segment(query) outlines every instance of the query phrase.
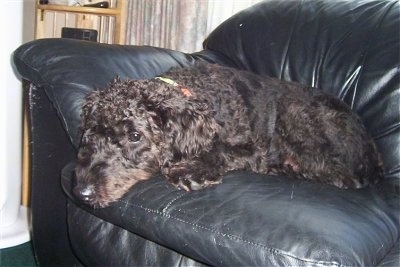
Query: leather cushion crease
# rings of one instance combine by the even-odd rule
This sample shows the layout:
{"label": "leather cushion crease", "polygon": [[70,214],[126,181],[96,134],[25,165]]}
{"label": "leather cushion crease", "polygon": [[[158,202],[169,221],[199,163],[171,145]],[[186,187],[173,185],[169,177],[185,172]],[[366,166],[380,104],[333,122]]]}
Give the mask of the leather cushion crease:
{"label": "leather cushion crease", "polygon": [[[400,71],[399,63],[400,43],[400,2],[393,0],[371,0],[334,1],[324,0],[281,1],[264,1],[236,14],[218,26],[203,42],[204,49],[193,54],[149,46],[111,45],[68,39],[42,39],[23,44],[13,54],[14,68],[20,77],[30,83],[28,94],[30,118],[32,180],[31,199],[33,243],[39,266],[67,266],[83,264],[89,266],[269,266],[400,266],[399,236],[400,232]],[[317,87],[342,99],[360,116],[381,151],[385,169],[385,181],[377,185],[358,190],[342,190],[331,186],[296,180],[281,176],[268,176],[245,172],[233,172],[228,174],[221,185],[190,193],[176,189],[160,176],[139,183],[123,198],[104,209],[94,209],[79,202],[72,194],[74,162],[81,135],[79,131],[80,111],[86,95],[97,88],[103,88],[117,75],[123,78],[140,79],[158,76],[172,67],[191,65],[198,61],[207,61]]]}

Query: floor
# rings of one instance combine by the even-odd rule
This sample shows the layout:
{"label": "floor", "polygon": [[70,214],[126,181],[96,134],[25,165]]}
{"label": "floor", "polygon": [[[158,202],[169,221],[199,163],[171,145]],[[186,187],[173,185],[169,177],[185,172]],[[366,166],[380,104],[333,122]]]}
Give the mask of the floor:
{"label": "floor", "polygon": [[0,251],[0,266],[3,267],[36,267],[36,266],[33,254],[32,246],[30,242],[28,242],[18,246],[2,249]]}

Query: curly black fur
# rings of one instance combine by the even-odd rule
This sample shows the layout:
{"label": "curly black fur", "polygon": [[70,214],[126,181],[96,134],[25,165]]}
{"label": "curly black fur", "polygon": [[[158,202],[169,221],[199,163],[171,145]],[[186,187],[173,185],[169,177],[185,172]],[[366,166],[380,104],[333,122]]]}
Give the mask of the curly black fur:
{"label": "curly black fur", "polygon": [[162,76],[178,83],[174,86],[160,79],[122,81],[116,78],[105,90],[95,91],[89,95],[83,108],[81,129],[83,134],[76,171],[77,177],[76,195],[88,203],[103,207],[118,199],[138,181],[147,179],[160,172],[174,185],[189,191],[201,189],[220,182],[226,172],[242,169],[267,174],[283,174],[334,185],[341,188],[359,188],[382,179],[382,164],[374,142],[367,133],[359,118],[343,102],[314,88],[256,75],[248,72],[211,64],[198,64],[193,67],[171,70]]}

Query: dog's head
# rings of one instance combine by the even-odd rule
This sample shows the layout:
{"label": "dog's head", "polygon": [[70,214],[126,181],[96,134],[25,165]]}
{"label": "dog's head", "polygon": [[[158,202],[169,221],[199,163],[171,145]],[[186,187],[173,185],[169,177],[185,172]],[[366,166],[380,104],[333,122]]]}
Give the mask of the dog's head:
{"label": "dog's head", "polygon": [[207,105],[202,101],[189,101],[177,91],[162,83],[154,80],[130,81],[122,81],[116,78],[105,90],[92,92],[87,98],[82,110],[81,123],[82,137],[78,157],[76,171],[76,185],[74,189],[74,194],[83,201],[94,206],[104,207],[120,198],[135,184],[139,181],[147,179],[159,172],[161,167],[173,158],[196,154],[211,142],[215,127]]}
{"label": "dog's head", "polygon": [[78,157],[76,172],[77,183],[74,189],[75,195],[89,204],[102,207],[106,206],[111,202],[117,200],[132,186],[139,181],[147,179],[159,171],[162,136],[160,129],[153,119],[155,114],[147,110],[145,101],[138,90],[134,90],[131,84],[115,80],[108,88],[102,91],[94,91],[87,98],[82,110],[82,119],[81,123],[82,137]]}

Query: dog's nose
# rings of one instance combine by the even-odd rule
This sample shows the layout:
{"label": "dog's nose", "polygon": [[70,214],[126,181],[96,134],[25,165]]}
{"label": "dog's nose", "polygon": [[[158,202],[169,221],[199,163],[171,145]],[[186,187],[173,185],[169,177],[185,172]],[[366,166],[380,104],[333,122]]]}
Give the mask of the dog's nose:
{"label": "dog's nose", "polygon": [[92,203],[95,197],[95,193],[94,188],[93,186],[81,186],[77,185],[79,186],[75,186],[73,190],[74,195],[81,200],[86,203]]}

